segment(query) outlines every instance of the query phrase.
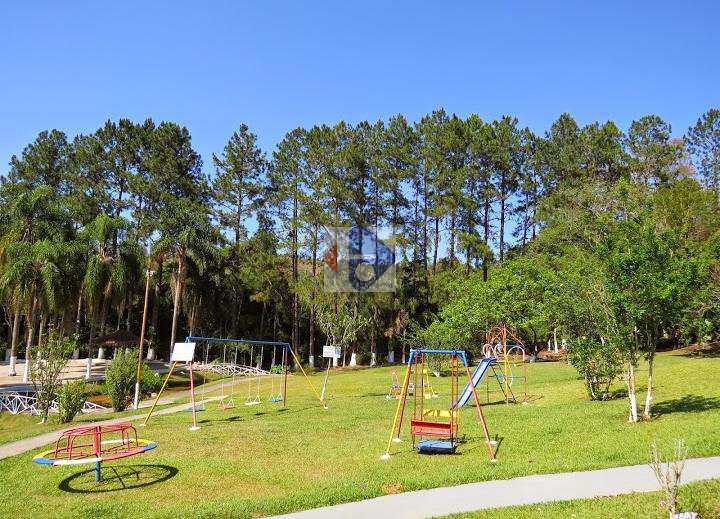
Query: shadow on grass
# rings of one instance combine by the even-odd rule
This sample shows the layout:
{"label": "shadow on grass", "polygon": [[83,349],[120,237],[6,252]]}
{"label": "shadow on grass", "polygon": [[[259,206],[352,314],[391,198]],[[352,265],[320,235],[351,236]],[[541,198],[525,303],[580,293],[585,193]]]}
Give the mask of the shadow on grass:
{"label": "shadow on grass", "polygon": [[[464,438],[457,443],[467,446],[467,449],[463,449],[463,452],[457,454],[468,454],[474,451],[479,450],[488,450],[485,444],[484,438],[478,441],[474,441],[468,440]],[[490,439],[496,443],[493,446],[496,459],[499,455],[500,451],[504,438],[496,434]]]}
{"label": "shadow on grass", "polygon": [[720,398],[714,397],[707,397],[696,395],[687,395],[680,398],[656,403],[653,406],[653,414],[669,414],[677,412],[701,412],[710,410],[720,408]]}
{"label": "shadow on grass", "polygon": [[318,406],[308,406],[310,407],[305,407],[293,409],[289,408],[279,408],[270,412],[260,411],[250,414],[236,414],[227,417],[215,419],[208,419],[198,420],[198,424],[204,424],[202,425],[212,426],[213,424],[229,422],[231,423],[247,421],[261,418],[264,416],[276,414],[292,414],[314,409],[323,409]]}
{"label": "shadow on grass", "polygon": [[169,480],[178,474],[179,470],[175,467],[156,464],[144,464],[140,465],[110,466],[105,465],[101,469],[101,481],[95,482],[95,469],[87,470],[73,475],[61,481],[58,487],[62,491],[72,493],[102,493],[143,488]]}

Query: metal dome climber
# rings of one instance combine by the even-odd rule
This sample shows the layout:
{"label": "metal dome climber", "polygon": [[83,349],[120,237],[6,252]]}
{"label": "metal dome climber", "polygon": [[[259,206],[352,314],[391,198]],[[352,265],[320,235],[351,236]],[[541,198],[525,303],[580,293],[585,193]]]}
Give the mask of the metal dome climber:
{"label": "metal dome climber", "polygon": [[95,480],[99,482],[101,478],[101,463],[141,454],[158,447],[156,443],[138,438],[135,428],[128,422],[109,425],[99,425],[79,427],[64,431],[56,443],[54,448],[36,455],[33,459],[35,463],[51,466],[63,466],[90,463],[95,464]]}

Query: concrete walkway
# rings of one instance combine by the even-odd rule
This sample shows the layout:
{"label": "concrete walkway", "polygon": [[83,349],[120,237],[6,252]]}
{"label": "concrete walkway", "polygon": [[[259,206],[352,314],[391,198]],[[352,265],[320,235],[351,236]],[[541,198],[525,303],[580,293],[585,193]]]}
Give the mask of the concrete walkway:
{"label": "concrete walkway", "polygon": [[[354,519],[375,519],[386,517],[397,519],[418,519],[491,508],[617,495],[635,492],[647,492],[660,490],[649,464],[589,471],[528,476],[505,480],[498,480],[389,495],[367,500],[298,512],[277,517],[289,519],[325,519],[350,516]],[[720,457],[691,459],[687,461],[682,481],[686,483],[702,480],[720,478]]]}
{"label": "concrete walkway", "polygon": [[[57,441],[63,431],[73,426],[68,423],[67,427],[32,437],[11,442],[0,445],[0,459],[25,453],[39,448]],[[203,395],[213,391],[220,387],[222,380],[199,387],[196,391],[196,405],[219,400],[220,396],[202,399]],[[107,425],[116,423],[137,421],[144,419],[147,413],[141,413],[90,423],[83,423],[82,426],[97,425]],[[192,406],[187,402],[154,412],[152,416],[159,416],[184,411]],[[160,399],[157,405],[165,405],[189,397],[189,390],[174,394]],[[153,400],[148,400],[141,403],[140,409],[147,408],[152,404]],[[223,381],[227,388],[232,382]],[[239,384],[242,379],[238,379],[234,383]]]}

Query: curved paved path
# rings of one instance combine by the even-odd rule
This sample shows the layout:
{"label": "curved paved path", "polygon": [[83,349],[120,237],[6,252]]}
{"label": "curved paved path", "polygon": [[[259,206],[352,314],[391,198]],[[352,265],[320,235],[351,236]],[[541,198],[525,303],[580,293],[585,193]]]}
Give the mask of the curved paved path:
{"label": "curved paved path", "polygon": [[[484,509],[623,494],[635,492],[647,492],[660,490],[650,465],[636,465],[589,471],[527,476],[504,480],[497,480],[389,495],[366,500],[299,512],[276,517],[288,519],[326,519],[350,516],[354,519],[377,519],[385,517],[396,519],[418,519]],[[720,457],[687,459],[682,481],[686,483],[702,480],[720,478]]]}

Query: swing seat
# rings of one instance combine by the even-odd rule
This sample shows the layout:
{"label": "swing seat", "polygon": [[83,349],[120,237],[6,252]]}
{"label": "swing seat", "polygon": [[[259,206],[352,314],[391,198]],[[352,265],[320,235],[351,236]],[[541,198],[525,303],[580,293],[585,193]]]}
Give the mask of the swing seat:
{"label": "swing seat", "polygon": [[272,403],[279,403],[283,401],[283,399],[282,395],[277,395],[279,396],[273,396],[269,398],[269,402]]}
{"label": "swing seat", "polygon": [[455,453],[457,445],[453,440],[424,440],[417,443],[416,447],[420,453],[433,454],[450,454]]}
{"label": "swing seat", "polygon": [[223,410],[225,410],[235,408],[235,403],[234,399],[230,398],[228,399],[224,398],[220,400],[219,404],[219,408]]}
{"label": "swing seat", "polygon": [[245,403],[246,406],[252,406],[261,404],[261,401],[258,399],[255,399],[251,400],[247,400]]}
{"label": "swing seat", "polygon": [[457,424],[412,419],[411,422],[411,435],[414,436],[444,438],[451,438],[457,434]]}

